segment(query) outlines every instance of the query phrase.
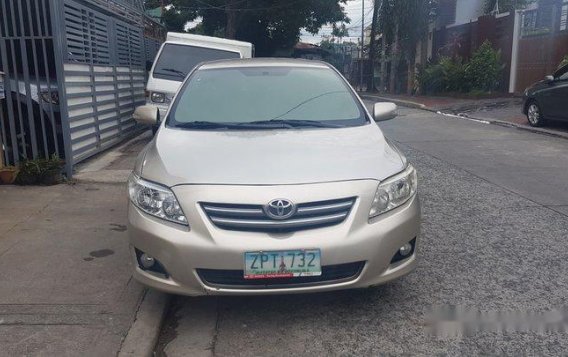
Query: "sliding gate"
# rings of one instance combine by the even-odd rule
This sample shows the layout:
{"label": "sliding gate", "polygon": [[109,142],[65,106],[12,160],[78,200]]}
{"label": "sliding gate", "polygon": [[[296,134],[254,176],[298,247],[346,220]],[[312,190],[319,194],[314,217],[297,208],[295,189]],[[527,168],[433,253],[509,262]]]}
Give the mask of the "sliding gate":
{"label": "sliding gate", "polygon": [[135,107],[145,103],[144,93],[146,52],[144,45],[142,8],[135,8],[132,0],[0,0],[0,72],[4,72],[4,95],[0,94],[0,154],[4,163],[16,165],[24,160],[56,155],[65,159],[67,176],[71,177],[73,165],[135,134],[141,129],[131,117]]}

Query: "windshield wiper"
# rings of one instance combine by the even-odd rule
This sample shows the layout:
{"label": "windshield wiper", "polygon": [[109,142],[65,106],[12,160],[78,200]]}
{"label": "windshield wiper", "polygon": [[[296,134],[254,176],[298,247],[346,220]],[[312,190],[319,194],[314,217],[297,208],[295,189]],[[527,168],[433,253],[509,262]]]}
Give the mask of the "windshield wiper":
{"label": "windshield wiper", "polygon": [[185,78],[187,74],[182,71],[171,68],[161,68],[159,72],[157,72],[157,74],[168,75],[168,74],[161,73],[161,71],[170,72],[175,74],[179,77],[181,78]]}
{"label": "windshield wiper", "polygon": [[225,129],[248,130],[257,130],[274,129],[291,128],[291,125],[286,125],[282,123],[272,123],[271,125],[263,124],[257,124],[256,122],[246,123],[230,123],[203,121],[194,121],[192,122],[178,123],[174,126],[179,128],[196,129],[200,129],[204,130],[211,129]]}
{"label": "windshield wiper", "polygon": [[250,124],[257,124],[261,125],[272,124],[279,124],[289,126],[294,128],[299,127],[309,127],[332,128],[339,128],[344,127],[344,125],[334,124],[311,120],[297,120],[275,119],[270,119],[272,120],[258,121],[250,122]]}

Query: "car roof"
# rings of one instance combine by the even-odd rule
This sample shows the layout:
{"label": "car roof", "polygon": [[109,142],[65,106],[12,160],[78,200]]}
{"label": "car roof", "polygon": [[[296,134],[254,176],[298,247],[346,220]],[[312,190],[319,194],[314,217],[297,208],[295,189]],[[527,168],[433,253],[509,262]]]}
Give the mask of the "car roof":
{"label": "car roof", "polygon": [[229,59],[212,61],[203,63],[198,69],[219,69],[234,68],[257,67],[288,67],[311,68],[331,68],[326,62],[310,60],[298,59],[276,58],[251,58],[249,59]]}

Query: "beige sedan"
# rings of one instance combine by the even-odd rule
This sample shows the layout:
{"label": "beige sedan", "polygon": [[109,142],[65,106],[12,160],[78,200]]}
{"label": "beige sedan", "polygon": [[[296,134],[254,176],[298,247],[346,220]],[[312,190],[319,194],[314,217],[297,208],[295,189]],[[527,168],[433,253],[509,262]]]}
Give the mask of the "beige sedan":
{"label": "beige sedan", "polygon": [[[372,114],[368,112],[354,90],[334,68],[322,62],[275,59],[210,61],[198,67],[185,79],[156,135],[140,155],[128,183],[129,203],[129,233],[135,278],[148,286],[168,292],[187,295],[226,294],[237,295],[299,293],[374,286],[405,275],[414,269],[420,228],[420,215],[416,171],[396,147],[385,138],[375,122],[396,117],[396,105],[389,103],[377,103]],[[140,123],[157,124],[158,116],[154,107],[139,107],[134,116]]]}

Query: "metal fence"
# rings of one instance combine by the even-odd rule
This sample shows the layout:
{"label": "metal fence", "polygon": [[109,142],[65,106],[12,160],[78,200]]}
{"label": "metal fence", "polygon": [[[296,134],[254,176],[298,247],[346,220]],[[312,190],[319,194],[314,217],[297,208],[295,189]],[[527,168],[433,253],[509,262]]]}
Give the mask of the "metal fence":
{"label": "metal fence", "polygon": [[57,81],[57,62],[54,56],[53,10],[49,0],[0,0],[0,71],[4,73],[4,99],[0,101],[0,139],[3,147],[4,161],[9,164],[17,164],[21,161],[29,158],[46,157],[51,154],[63,155],[60,109],[58,104],[59,92]]}
{"label": "metal fence", "polygon": [[[0,143],[4,149],[4,161],[9,164],[17,164],[23,160],[50,156],[55,154],[65,159],[67,175],[71,177],[73,165],[136,133],[139,128],[131,117],[134,107],[144,104],[145,69],[147,56],[140,11],[133,7],[123,0],[0,0],[0,72],[4,72],[5,99],[0,99]],[[114,14],[112,9],[122,9]]]}

